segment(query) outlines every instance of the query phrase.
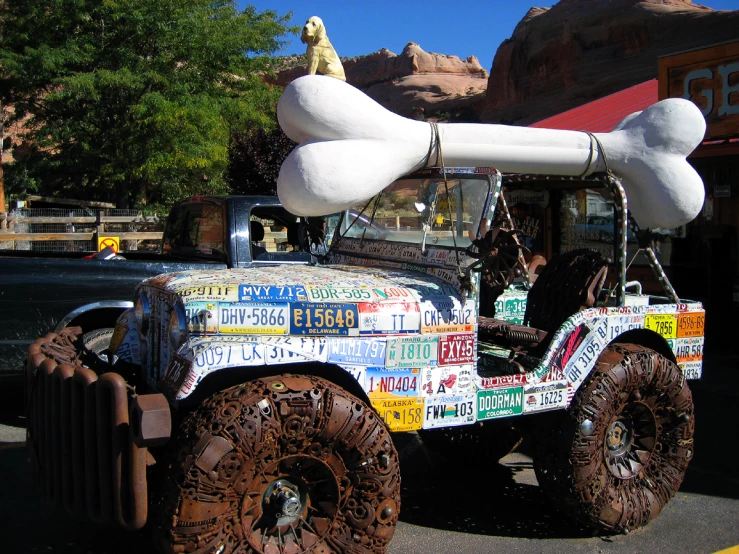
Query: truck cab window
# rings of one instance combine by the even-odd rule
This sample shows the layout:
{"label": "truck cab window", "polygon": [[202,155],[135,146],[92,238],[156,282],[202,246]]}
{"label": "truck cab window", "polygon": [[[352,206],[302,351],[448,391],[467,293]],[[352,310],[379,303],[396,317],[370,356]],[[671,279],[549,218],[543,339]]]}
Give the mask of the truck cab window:
{"label": "truck cab window", "polygon": [[250,240],[252,247],[252,260],[266,262],[304,262],[309,259],[309,255],[304,246],[301,246],[299,238],[300,218],[279,206],[260,206],[252,209],[250,215]]}
{"label": "truck cab window", "polygon": [[222,261],[226,258],[223,208],[221,204],[213,202],[205,203],[184,203],[174,208],[167,223],[163,240],[163,253],[175,256],[180,255],[190,257],[194,256]]}

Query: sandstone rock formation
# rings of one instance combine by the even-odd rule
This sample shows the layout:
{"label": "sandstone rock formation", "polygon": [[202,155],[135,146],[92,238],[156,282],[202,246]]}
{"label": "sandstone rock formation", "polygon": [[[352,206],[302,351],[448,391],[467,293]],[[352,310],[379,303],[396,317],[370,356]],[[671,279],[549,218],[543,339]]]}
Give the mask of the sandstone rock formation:
{"label": "sandstone rock formation", "polygon": [[[409,42],[399,56],[386,49],[364,56],[342,60],[348,82],[361,90],[390,110],[405,116],[418,115],[418,108],[423,108],[426,116],[433,117],[439,114],[452,115],[464,112],[467,120],[476,117],[474,106],[483,100],[487,84],[488,73],[473,55],[464,60],[454,56],[425,52],[417,43]],[[270,79],[275,84],[285,86],[294,79],[307,73],[304,64],[297,59],[297,66],[277,73],[276,79]]]}
{"label": "sandstone rock formation", "polygon": [[532,8],[516,27],[512,36],[501,44],[496,53],[488,83],[486,98],[480,117],[482,121],[526,125],[634,85],[657,77],[657,57],[737,39],[739,26],[739,11],[718,11],[694,4],[689,0],[562,0],[549,9]]}

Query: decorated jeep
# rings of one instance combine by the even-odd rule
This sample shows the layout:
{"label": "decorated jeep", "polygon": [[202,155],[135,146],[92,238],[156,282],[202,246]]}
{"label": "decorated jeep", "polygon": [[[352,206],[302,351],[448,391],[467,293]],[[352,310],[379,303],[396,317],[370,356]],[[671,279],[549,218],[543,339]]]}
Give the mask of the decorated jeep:
{"label": "decorated jeep", "polygon": [[[489,167],[444,167],[439,128],[434,129],[424,168],[398,176],[361,200],[327,193],[321,205],[295,202],[305,194],[286,181],[300,166],[301,144],[283,166],[281,195],[291,212],[307,216],[302,236],[313,257],[312,264],[172,273],[146,279],[137,288],[134,308],[121,316],[107,350],[84,345],[75,329],[39,340],[29,359],[30,435],[44,490],[74,512],[134,529],[150,521],[168,550],[178,552],[383,552],[390,542],[400,513],[400,466],[390,433],[417,431],[429,448],[495,462],[520,443],[521,422],[534,418],[535,469],[541,486],[571,515],[606,532],[625,532],[652,520],[680,486],[693,450],[693,405],[687,381],[700,377],[705,313],[700,303],[677,298],[643,232],[629,214],[624,186],[610,170],[598,171],[597,157],[605,155],[598,137],[586,138],[584,167],[554,176],[505,174]],[[612,213],[613,239],[610,249],[560,246],[548,263],[527,248],[506,203],[504,190],[549,191],[551,206],[568,226],[568,190],[595,191]],[[653,267],[665,292],[648,296],[626,279],[628,226],[640,241],[637,252]],[[296,132],[282,110],[280,123],[312,149],[317,142]],[[345,189],[364,189],[372,179],[361,177]],[[314,76],[311,83],[335,80]]]}

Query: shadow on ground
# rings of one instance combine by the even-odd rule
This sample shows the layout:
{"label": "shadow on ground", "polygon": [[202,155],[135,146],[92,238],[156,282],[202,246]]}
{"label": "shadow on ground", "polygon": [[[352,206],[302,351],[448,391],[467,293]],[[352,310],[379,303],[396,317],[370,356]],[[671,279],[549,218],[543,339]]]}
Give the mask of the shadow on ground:
{"label": "shadow on ground", "polygon": [[[518,455],[515,462],[497,463],[486,463],[482,460],[455,463],[444,459],[425,448],[416,434],[397,435],[395,442],[400,454],[403,481],[401,493],[402,505],[400,519],[406,523],[458,532],[524,538],[572,538],[593,537],[592,531],[565,518],[557,512],[535,482],[527,483],[517,482],[515,478],[532,467],[530,459]],[[527,471],[528,479],[532,480],[531,471]]]}

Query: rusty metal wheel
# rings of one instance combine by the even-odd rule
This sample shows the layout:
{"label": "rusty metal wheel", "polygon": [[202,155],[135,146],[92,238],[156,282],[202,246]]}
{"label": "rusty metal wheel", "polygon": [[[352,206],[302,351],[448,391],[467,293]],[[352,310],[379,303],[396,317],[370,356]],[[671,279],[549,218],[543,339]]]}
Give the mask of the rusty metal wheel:
{"label": "rusty metal wheel", "polygon": [[477,462],[484,464],[497,461],[516,450],[523,440],[523,436],[520,430],[512,424],[510,420],[502,419],[500,420],[491,420],[471,425],[418,431],[419,435],[426,446],[443,457],[454,461]]}
{"label": "rusty metal wheel", "polygon": [[387,427],[375,413],[361,401],[327,381],[316,377],[284,375],[256,380],[215,394],[183,422],[175,475],[170,477],[164,507],[163,537],[168,551],[228,554],[234,552],[281,554],[346,552],[383,553],[393,535],[399,512],[400,480],[398,458]]}
{"label": "rusty metal wheel", "polygon": [[601,356],[593,372],[577,393],[569,410],[551,419],[550,424],[541,427],[536,447],[535,468],[540,485],[566,511],[584,523],[606,532],[626,532],[644,525],[656,517],[680,486],[693,453],[694,418],[692,397],[685,378],[675,364],[654,351],[637,345],[611,345]]}

